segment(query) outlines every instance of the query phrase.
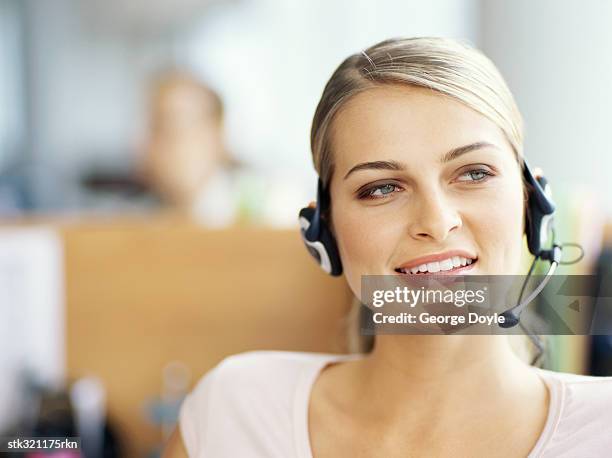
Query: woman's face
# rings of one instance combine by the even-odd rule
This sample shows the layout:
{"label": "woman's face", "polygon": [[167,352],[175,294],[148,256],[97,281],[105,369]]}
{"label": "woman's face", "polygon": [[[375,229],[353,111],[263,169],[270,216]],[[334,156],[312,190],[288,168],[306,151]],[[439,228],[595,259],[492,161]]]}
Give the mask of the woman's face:
{"label": "woman's face", "polygon": [[[360,297],[361,275],[417,275],[410,268],[428,265],[428,272],[489,275],[498,274],[517,274],[521,256],[523,229],[523,187],[520,169],[510,146],[500,129],[484,116],[453,99],[425,89],[401,86],[383,86],[367,90],[353,97],[336,116],[332,128],[332,148],[335,166],[330,186],[333,225],[346,277],[353,291]],[[454,267],[460,255],[473,260],[471,265]],[[429,255],[440,255],[437,261]]]}

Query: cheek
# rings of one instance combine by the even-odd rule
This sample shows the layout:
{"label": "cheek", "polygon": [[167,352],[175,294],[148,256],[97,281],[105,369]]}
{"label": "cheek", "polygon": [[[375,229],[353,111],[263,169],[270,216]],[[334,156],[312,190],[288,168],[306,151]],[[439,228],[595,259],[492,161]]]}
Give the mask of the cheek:
{"label": "cheek", "polygon": [[364,216],[368,214],[362,209],[350,209],[351,204],[342,207],[341,212],[333,213],[334,229],[346,279],[356,296],[360,298],[361,275],[378,275],[389,274],[387,265],[392,256],[402,229],[398,218],[389,221],[379,215],[375,218]]}
{"label": "cheek", "polygon": [[[500,192],[489,202],[481,202],[481,210],[480,215],[473,213],[470,218],[469,226],[484,262],[482,268],[485,274],[494,275],[509,275],[518,274],[520,269],[523,243],[523,220],[524,210],[523,195],[515,192],[515,188],[511,188],[504,192]],[[487,209],[486,215],[483,219],[482,212],[483,207]]]}

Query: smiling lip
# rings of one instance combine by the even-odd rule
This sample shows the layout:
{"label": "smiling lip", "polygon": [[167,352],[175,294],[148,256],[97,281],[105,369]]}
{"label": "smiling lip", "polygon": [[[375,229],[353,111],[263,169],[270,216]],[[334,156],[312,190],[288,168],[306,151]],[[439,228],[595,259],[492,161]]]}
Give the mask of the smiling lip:
{"label": "smiling lip", "polygon": [[459,272],[463,272],[471,269],[476,263],[477,257],[463,250],[453,250],[437,254],[429,255],[413,259],[399,266],[395,269],[397,273],[401,269],[408,271],[412,268],[430,262],[435,262],[458,256],[459,256],[474,260],[471,264],[459,267],[446,271],[441,271],[433,273],[429,272],[421,272],[413,275],[442,275],[455,274]]}

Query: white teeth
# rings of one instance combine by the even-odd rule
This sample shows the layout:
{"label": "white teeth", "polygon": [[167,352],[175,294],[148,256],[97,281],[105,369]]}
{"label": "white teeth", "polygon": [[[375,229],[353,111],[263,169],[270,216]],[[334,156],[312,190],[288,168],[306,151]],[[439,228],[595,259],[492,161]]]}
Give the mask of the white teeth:
{"label": "white teeth", "polygon": [[420,272],[425,273],[423,272],[435,273],[441,271],[448,271],[458,267],[460,267],[472,264],[474,260],[459,256],[454,256],[451,258],[445,259],[441,261],[437,262],[432,262],[413,267],[409,269],[402,269],[402,273],[407,273],[416,274]]}

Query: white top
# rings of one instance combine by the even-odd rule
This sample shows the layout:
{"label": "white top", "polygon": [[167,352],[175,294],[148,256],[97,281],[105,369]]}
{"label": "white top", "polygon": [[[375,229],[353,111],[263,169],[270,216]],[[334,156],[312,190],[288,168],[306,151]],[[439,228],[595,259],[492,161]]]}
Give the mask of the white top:
{"label": "white top", "polygon": [[[363,357],[363,355],[341,355],[299,352],[269,351],[252,351],[228,357],[205,375],[185,400],[180,411],[179,426],[189,457],[212,458],[223,457],[312,458],[308,427],[308,408],[311,388],[322,369],[330,363]],[[590,458],[612,455],[612,377],[594,377],[560,373],[535,368],[546,384],[550,393],[550,406],[546,423],[541,436],[527,458],[545,457]]]}

